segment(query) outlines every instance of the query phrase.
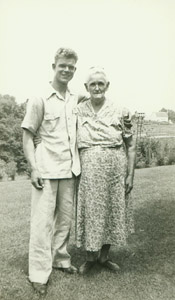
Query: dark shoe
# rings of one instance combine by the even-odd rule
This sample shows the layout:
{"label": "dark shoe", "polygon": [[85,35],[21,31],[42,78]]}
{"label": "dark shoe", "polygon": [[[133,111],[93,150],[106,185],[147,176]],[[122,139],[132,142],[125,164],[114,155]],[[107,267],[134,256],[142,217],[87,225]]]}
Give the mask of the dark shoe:
{"label": "dark shoe", "polygon": [[53,265],[53,268],[61,271],[69,274],[76,274],[78,272],[77,268],[72,265],[71,266],[67,268],[63,268],[55,267]]}
{"label": "dark shoe", "polygon": [[66,268],[62,268],[65,273],[72,274],[76,274],[78,272],[77,268],[72,265],[70,267]]}
{"label": "dark shoe", "polygon": [[79,274],[83,275],[89,272],[92,268],[96,262],[94,261],[87,261],[81,265],[79,269]]}
{"label": "dark shoe", "polygon": [[39,294],[43,296],[46,295],[47,291],[47,286],[48,285],[39,283],[33,282],[32,281],[32,285],[35,291]]}
{"label": "dark shoe", "polygon": [[114,272],[118,272],[120,269],[119,265],[118,265],[115,263],[109,260],[107,260],[104,262],[100,262],[100,260],[98,260],[98,261],[102,266],[107,268]]}

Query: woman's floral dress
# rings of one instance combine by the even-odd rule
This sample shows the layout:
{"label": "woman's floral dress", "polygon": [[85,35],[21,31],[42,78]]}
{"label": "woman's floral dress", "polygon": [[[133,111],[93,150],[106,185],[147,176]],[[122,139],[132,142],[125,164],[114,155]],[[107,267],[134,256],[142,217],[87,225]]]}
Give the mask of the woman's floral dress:
{"label": "woman's floral dress", "polygon": [[77,110],[78,122],[77,140],[80,155],[81,167],[81,175],[79,179],[77,190],[77,206],[76,229],[76,242],[78,247],[82,246],[88,251],[97,251],[101,249],[102,245],[107,244],[121,246],[125,245],[129,230],[133,232],[133,224],[131,202],[125,199],[125,180],[127,173],[127,158],[124,140],[132,135],[131,126],[131,122],[129,114],[126,110],[121,111],[117,109],[114,103],[106,99],[105,103],[98,113],[94,112],[90,99],[78,104]]}

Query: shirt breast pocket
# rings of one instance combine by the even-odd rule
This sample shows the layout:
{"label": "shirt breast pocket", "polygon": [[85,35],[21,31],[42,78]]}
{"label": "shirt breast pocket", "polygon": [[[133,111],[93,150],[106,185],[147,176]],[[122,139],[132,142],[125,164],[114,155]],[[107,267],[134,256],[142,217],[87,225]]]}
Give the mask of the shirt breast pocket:
{"label": "shirt breast pocket", "polygon": [[111,127],[115,129],[115,130],[120,131],[122,130],[122,126],[121,122],[117,119],[111,119],[108,124],[110,128]]}
{"label": "shirt breast pocket", "polygon": [[44,118],[44,122],[43,126],[46,131],[53,131],[56,127],[60,119],[60,113],[58,112],[54,112],[56,113],[45,113]]}
{"label": "shirt breast pocket", "polygon": [[85,117],[82,117],[80,120],[80,125],[83,126],[84,126],[89,123],[89,118]]}

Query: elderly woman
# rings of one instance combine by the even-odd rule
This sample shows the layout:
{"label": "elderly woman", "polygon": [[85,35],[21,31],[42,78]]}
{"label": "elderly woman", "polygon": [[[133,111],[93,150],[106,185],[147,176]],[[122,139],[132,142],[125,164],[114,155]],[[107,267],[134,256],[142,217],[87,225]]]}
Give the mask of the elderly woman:
{"label": "elderly woman", "polygon": [[79,274],[85,274],[91,269],[97,260],[103,266],[115,271],[119,271],[119,266],[115,263],[109,260],[108,256],[109,250],[111,245],[118,246],[124,246],[126,243],[128,232],[132,230],[133,225],[130,210],[130,199],[129,195],[133,185],[135,157],[135,144],[132,133],[131,128],[132,127],[129,113],[126,109],[122,111],[118,109],[115,103],[106,98],[105,94],[109,86],[105,71],[101,68],[91,68],[86,81],[85,86],[91,97],[83,101],[77,106],[78,125],[77,138],[81,164],[81,175],[78,183],[77,196],[76,238],[77,247],[84,247],[87,254],[87,259],[79,269]]}

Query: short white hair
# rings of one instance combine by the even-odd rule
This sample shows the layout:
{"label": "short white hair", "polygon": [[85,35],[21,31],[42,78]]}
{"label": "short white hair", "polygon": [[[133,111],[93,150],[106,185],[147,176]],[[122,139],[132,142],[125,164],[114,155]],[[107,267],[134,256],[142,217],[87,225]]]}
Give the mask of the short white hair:
{"label": "short white hair", "polygon": [[107,83],[108,81],[107,76],[105,71],[103,67],[99,66],[95,66],[91,67],[88,71],[86,76],[85,83],[89,83],[87,82],[91,79],[89,78],[95,74],[102,74],[104,77]]}

